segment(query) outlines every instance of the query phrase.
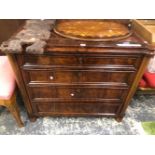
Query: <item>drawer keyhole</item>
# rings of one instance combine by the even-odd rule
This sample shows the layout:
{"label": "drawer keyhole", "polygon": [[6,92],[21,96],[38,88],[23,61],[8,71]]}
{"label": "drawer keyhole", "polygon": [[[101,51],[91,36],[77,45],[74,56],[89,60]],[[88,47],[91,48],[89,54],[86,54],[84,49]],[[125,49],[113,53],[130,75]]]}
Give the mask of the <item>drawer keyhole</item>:
{"label": "drawer keyhole", "polygon": [[79,57],[79,63],[82,64],[83,64],[83,58],[81,57]]}

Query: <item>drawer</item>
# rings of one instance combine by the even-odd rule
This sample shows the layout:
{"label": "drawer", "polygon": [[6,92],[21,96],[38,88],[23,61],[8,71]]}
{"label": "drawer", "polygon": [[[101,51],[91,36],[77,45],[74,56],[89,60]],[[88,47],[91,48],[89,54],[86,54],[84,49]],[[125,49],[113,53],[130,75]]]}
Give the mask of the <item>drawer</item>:
{"label": "drawer", "polygon": [[50,114],[52,115],[57,114],[59,115],[64,114],[73,115],[80,114],[78,115],[82,114],[103,115],[115,115],[117,112],[121,104],[115,103],[117,104],[110,104],[99,102],[81,102],[75,101],[77,102],[50,102],[44,103],[38,102],[34,103],[36,107],[36,113],[40,114],[44,114],[46,115]]}
{"label": "drawer", "polygon": [[34,104],[35,106],[35,112],[37,113],[44,112],[48,113],[46,112],[54,112],[55,110],[55,104],[53,103],[44,102],[41,102],[37,103],[32,103],[34,108]]}
{"label": "drawer", "polygon": [[135,72],[129,71],[124,71],[104,70],[106,71],[100,70],[82,70],[84,71],[78,70],[58,70],[54,71],[34,70],[27,70],[25,71],[27,83],[68,83],[79,82],[83,83],[106,82],[112,82],[129,84],[133,78],[135,74]]}
{"label": "drawer", "polygon": [[40,87],[40,86],[37,87],[33,85],[29,85],[29,87],[27,87],[30,97],[32,101],[47,101],[56,99],[63,100],[76,100],[78,99],[90,101],[91,100],[97,100],[95,99],[102,100],[111,101],[111,100],[115,101],[119,101],[122,100],[127,93],[126,89],[124,87],[124,89],[117,87],[119,88],[111,88],[109,87],[103,88],[103,86],[98,87],[96,86],[73,86],[45,86]]}
{"label": "drawer", "polygon": [[67,66],[78,66],[76,65],[82,66],[80,65],[87,66],[99,66],[103,65],[107,67],[108,67],[107,64],[110,67],[114,65],[133,66],[136,68],[139,64],[141,59],[140,58],[139,56],[123,55],[97,55],[99,56],[93,55],[78,55],[74,54],[76,55],[58,55],[48,56],[42,55],[44,56],[28,55],[24,55],[22,61],[19,56],[18,59],[18,60],[21,65],[25,65],[24,64],[28,67],[30,65],[39,65],[39,67],[49,67],[50,65]]}
{"label": "drawer", "polygon": [[89,102],[77,102],[73,103],[56,103],[55,106],[55,112],[58,113],[81,113],[85,114],[89,113],[89,114],[93,113],[97,114],[108,113],[116,114],[118,109],[120,105],[116,104],[108,104],[97,102],[99,103]]}

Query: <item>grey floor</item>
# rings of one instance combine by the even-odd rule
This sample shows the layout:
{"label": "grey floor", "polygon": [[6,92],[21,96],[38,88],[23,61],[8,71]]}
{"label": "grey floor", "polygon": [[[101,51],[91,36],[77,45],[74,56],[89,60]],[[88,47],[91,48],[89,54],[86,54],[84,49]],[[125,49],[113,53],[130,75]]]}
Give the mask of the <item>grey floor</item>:
{"label": "grey floor", "polygon": [[23,103],[20,97],[18,95],[18,104],[20,104],[21,114],[21,116],[26,126],[22,128],[18,128],[15,121],[7,109],[3,107],[0,107],[0,134],[3,135],[55,135],[53,134],[62,135],[62,134],[69,135],[90,135],[88,134],[95,135],[142,135],[146,134],[143,129],[141,125],[142,120],[143,121],[155,121],[155,96],[143,95],[139,95],[141,96],[135,96],[127,110],[126,115],[122,122],[121,123],[117,123],[113,118],[106,118],[102,117],[98,118],[93,117],[89,118],[83,117],[76,118],[72,117],[49,117],[39,118],[34,124],[29,121],[24,108]]}

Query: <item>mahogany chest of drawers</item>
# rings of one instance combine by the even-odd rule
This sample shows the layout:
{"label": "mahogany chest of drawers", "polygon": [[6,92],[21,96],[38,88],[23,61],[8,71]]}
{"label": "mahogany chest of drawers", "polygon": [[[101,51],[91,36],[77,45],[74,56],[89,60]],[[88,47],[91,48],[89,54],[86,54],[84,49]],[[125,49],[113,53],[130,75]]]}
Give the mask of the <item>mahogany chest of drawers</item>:
{"label": "mahogany chest of drawers", "polygon": [[13,54],[8,54],[15,71],[18,84],[22,94],[29,117],[32,121],[41,116],[110,116],[115,117],[117,121],[120,121],[124,115],[128,105],[136,90],[138,83],[142,76],[146,66],[152,54],[152,53],[140,38],[134,34],[128,38],[117,42],[92,42],[72,40],[59,36],[52,32],[44,53],[42,54],[28,54],[24,52],[20,54],[15,53]]}

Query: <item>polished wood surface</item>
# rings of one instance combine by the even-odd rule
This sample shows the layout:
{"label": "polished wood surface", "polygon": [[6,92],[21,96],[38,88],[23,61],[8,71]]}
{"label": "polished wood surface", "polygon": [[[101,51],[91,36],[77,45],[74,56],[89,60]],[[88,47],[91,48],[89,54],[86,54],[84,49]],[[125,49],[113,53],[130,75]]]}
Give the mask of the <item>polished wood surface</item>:
{"label": "polished wood surface", "polygon": [[[108,104],[100,102],[79,102],[75,101],[74,103],[72,102],[59,102],[55,103],[51,102],[41,103],[37,103],[35,102],[37,113],[41,116],[77,116],[115,116],[116,113],[118,109],[119,105],[118,103],[114,104]],[[95,103],[95,107],[94,105]]]}
{"label": "polished wood surface", "polygon": [[54,27],[54,32],[61,36],[73,39],[81,40],[96,41],[114,41],[126,38],[132,33],[130,30],[129,26],[118,21],[114,20],[98,20],[82,19],[84,20],[78,19],[79,20],[71,19],[69,20],[57,20]]}
{"label": "polished wood surface", "polygon": [[151,44],[155,45],[155,20],[133,20],[133,27],[136,32],[137,33],[144,38],[145,38],[146,41]]}
{"label": "polished wood surface", "polygon": [[110,70],[106,69],[103,72],[103,69],[99,69],[97,70],[93,69],[89,70],[83,69],[84,70],[74,69],[66,69],[58,70],[57,68],[56,72],[53,68],[53,70],[37,70],[34,69],[30,70],[25,70],[25,74],[27,82],[32,83],[54,83],[73,83],[82,82],[89,83],[93,83],[102,82],[100,83],[107,82],[111,82],[128,84],[131,82],[130,77],[134,78],[133,77],[134,75],[134,71],[129,71],[131,70],[124,72],[123,70],[119,70],[119,69],[108,71]]}
{"label": "polished wood surface", "polygon": [[[128,67],[128,68],[132,66],[135,67],[138,65],[140,57],[140,55],[122,54],[117,55],[100,53],[100,54],[89,53],[89,55],[86,51],[86,53],[71,52],[67,54],[57,54],[56,52],[52,52],[52,55],[28,55],[24,55],[20,58],[19,62],[20,64],[24,63],[24,67],[26,68],[28,66],[30,68],[34,66],[35,67],[39,66],[40,67],[48,68],[49,66],[47,65],[54,65],[63,67],[64,66],[69,66],[71,67],[75,65],[76,67],[82,65],[82,67],[84,66],[88,67],[91,65],[98,67],[97,66],[107,67],[105,66],[106,64],[108,68],[111,65],[115,66],[118,65],[117,67]],[[117,51],[117,52],[121,52],[119,51],[121,50]],[[116,53],[116,49],[115,52]],[[34,63],[35,61],[35,65]]]}
{"label": "polished wood surface", "polygon": [[140,79],[146,67],[150,57],[154,55],[154,51],[146,44],[142,38],[139,38],[134,32],[129,38],[116,42],[93,42],[74,40],[62,37],[52,32],[51,37],[48,41],[44,54],[28,54],[24,52],[21,54],[9,54],[9,56],[17,76],[18,84],[22,93],[29,116],[34,121],[36,117],[45,116],[110,116],[115,117],[117,121],[121,121],[129,104],[131,99],[135,92]]}

